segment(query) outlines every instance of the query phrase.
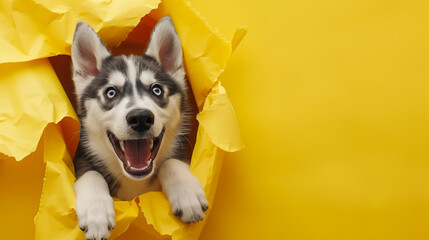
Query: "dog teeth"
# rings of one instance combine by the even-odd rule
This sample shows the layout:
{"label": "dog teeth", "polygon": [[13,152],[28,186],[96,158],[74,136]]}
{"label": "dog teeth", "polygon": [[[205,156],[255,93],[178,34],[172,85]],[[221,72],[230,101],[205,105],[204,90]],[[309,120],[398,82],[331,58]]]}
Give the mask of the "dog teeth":
{"label": "dog teeth", "polygon": [[120,141],[120,146],[123,152],[125,152],[125,145],[124,141]]}
{"label": "dog teeth", "polygon": [[148,169],[152,161],[152,160],[151,158],[148,162],[147,166],[146,167],[138,168],[137,168],[130,166],[129,161],[128,162],[128,166],[129,166],[131,170],[140,171]]}
{"label": "dog teeth", "polygon": [[154,142],[152,138],[150,141],[150,149],[152,150],[154,144],[152,143]]}

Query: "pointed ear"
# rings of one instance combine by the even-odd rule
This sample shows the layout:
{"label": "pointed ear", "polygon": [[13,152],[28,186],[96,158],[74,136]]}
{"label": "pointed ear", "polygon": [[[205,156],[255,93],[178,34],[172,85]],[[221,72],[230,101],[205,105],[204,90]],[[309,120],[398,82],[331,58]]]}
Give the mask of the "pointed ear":
{"label": "pointed ear", "polygon": [[169,73],[174,74],[182,65],[182,49],[180,40],[177,34],[171,18],[168,16],[159,20],[152,33],[150,41],[147,49],[145,54],[154,57],[161,65],[164,70]]}
{"label": "pointed ear", "polygon": [[79,21],[76,26],[76,28],[72,45],[72,60],[74,73],[80,74],[84,78],[97,75],[101,68],[102,60],[109,56],[110,54],[101,41],[99,37],[92,27],[85,22]]}

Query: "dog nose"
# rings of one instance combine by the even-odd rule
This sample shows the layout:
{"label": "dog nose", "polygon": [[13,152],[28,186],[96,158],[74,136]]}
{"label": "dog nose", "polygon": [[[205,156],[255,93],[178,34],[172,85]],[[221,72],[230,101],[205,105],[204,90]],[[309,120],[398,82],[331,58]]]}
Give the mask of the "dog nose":
{"label": "dog nose", "polygon": [[129,112],[126,117],[127,122],[130,127],[134,130],[138,132],[142,132],[147,130],[153,125],[154,121],[154,114],[150,111],[148,110],[136,109]]}

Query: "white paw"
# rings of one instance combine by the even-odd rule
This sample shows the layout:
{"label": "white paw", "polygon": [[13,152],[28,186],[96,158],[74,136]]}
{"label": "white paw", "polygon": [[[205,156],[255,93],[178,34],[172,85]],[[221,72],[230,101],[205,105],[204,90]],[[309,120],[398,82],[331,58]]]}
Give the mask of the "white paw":
{"label": "white paw", "polygon": [[113,200],[110,196],[101,197],[96,198],[76,199],[76,211],[78,218],[78,224],[81,229],[85,232],[85,237],[88,239],[100,240],[107,239],[110,235],[109,231],[115,227],[115,213],[114,209]]}
{"label": "white paw", "polygon": [[167,195],[173,212],[176,216],[180,217],[183,222],[188,223],[195,223],[201,221],[205,216],[204,212],[208,209],[208,202],[206,198],[205,193],[198,180],[198,179],[193,176],[188,181],[182,182],[176,182],[169,184],[166,190]]}

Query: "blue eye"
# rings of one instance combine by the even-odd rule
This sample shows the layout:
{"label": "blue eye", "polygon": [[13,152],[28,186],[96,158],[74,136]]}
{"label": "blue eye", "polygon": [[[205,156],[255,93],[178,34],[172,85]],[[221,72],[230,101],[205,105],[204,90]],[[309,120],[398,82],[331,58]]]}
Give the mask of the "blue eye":
{"label": "blue eye", "polygon": [[105,94],[106,98],[111,99],[115,97],[117,93],[116,92],[115,88],[111,87],[110,87],[106,89]]}
{"label": "blue eye", "polygon": [[157,96],[161,96],[163,92],[161,86],[158,84],[154,84],[152,87],[152,92]]}

